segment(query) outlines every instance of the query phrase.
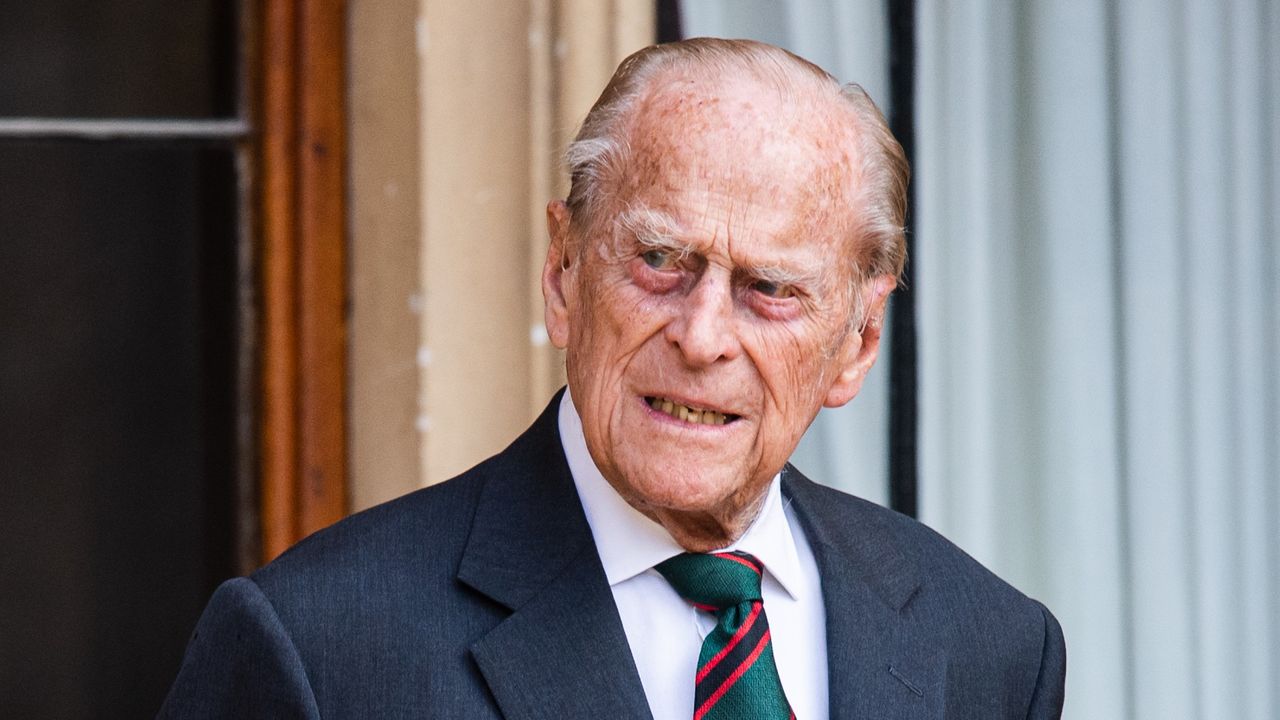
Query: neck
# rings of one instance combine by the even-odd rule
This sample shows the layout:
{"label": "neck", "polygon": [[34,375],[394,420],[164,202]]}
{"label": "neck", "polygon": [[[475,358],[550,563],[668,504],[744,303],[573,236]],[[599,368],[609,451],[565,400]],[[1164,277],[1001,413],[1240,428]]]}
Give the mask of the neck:
{"label": "neck", "polygon": [[728,547],[741,538],[759,515],[764,505],[770,485],[766,485],[763,492],[757,494],[744,503],[726,503],[727,507],[721,507],[706,511],[691,511],[645,506],[624,497],[636,509],[662,526],[682,548],[689,552],[704,553]]}

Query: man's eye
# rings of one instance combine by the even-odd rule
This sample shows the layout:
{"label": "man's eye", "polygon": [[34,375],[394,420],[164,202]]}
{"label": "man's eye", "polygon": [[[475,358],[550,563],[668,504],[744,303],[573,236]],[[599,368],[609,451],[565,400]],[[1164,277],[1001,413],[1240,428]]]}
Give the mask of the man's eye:
{"label": "man's eye", "polygon": [[791,286],[766,280],[757,280],[752,285],[752,289],[761,294],[767,297],[775,299],[785,299],[794,296],[794,290]]}
{"label": "man's eye", "polygon": [[660,270],[669,269],[674,262],[672,253],[665,250],[652,249],[644,252],[641,256],[645,263],[652,268]]}

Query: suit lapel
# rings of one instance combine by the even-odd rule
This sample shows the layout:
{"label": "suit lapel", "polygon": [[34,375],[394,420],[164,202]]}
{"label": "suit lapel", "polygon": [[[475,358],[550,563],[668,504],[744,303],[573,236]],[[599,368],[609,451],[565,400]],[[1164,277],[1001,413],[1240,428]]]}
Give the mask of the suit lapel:
{"label": "suit lapel", "polygon": [[510,720],[529,718],[651,718],[643,688],[559,440],[557,420],[558,394],[530,430],[493,461],[492,478],[483,490],[458,576],[459,580],[513,611],[511,615],[472,646],[472,655],[505,716]]}
{"label": "suit lapel", "polygon": [[789,465],[784,471],[784,488],[812,546],[820,572],[827,619],[830,719],[873,718],[891,720],[919,720],[942,717],[947,659],[910,620],[909,606],[920,585],[918,569],[898,550],[877,512],[860,504],[826,501],[821,495],[832,491],[818,487]]}
{"label": "suit lapel", "polygon": [[579,554],[554,580],[472,647],[473,654],[505,716],[510,720],[529,718],[650,718],[648,706],[611,594],[583,589],[603,577],[595,551]]}

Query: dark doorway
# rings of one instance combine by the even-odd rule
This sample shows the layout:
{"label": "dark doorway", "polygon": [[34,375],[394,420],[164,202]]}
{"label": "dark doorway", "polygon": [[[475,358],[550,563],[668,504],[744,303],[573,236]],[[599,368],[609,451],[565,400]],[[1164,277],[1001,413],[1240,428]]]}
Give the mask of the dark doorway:
{"label": "dark doorway", "polygon": [[159,707],[202,607],[215,584],[236,572],[237,360],[242,334],[238,303],[243,132],[241,118],[242,33],[238,3],[229,1],[0,2],[0,224],[0,573],[0,707],[7,718],[151,717]]}

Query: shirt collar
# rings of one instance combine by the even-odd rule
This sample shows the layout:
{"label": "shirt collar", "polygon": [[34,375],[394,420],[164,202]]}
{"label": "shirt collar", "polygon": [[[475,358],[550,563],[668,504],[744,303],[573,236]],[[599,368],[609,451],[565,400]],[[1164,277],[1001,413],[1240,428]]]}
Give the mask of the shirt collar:
{"label": "shirt collar", "polygon": [[[587,450],[581,420],[567,388],[560,403],[558,419],[561,442],[608,581],[612,587],[645,572],[659,563],[684,551],[661,526],[628,504],[603,477]],[[775,475],[767,491],[765,502],[758,516],[739,540],[723,550],[740,550],[756,556],[764,565],[766,570],[793,599],[800,599],[803,589],[803,578],[794,537],[782,500],[779,475]]]}

